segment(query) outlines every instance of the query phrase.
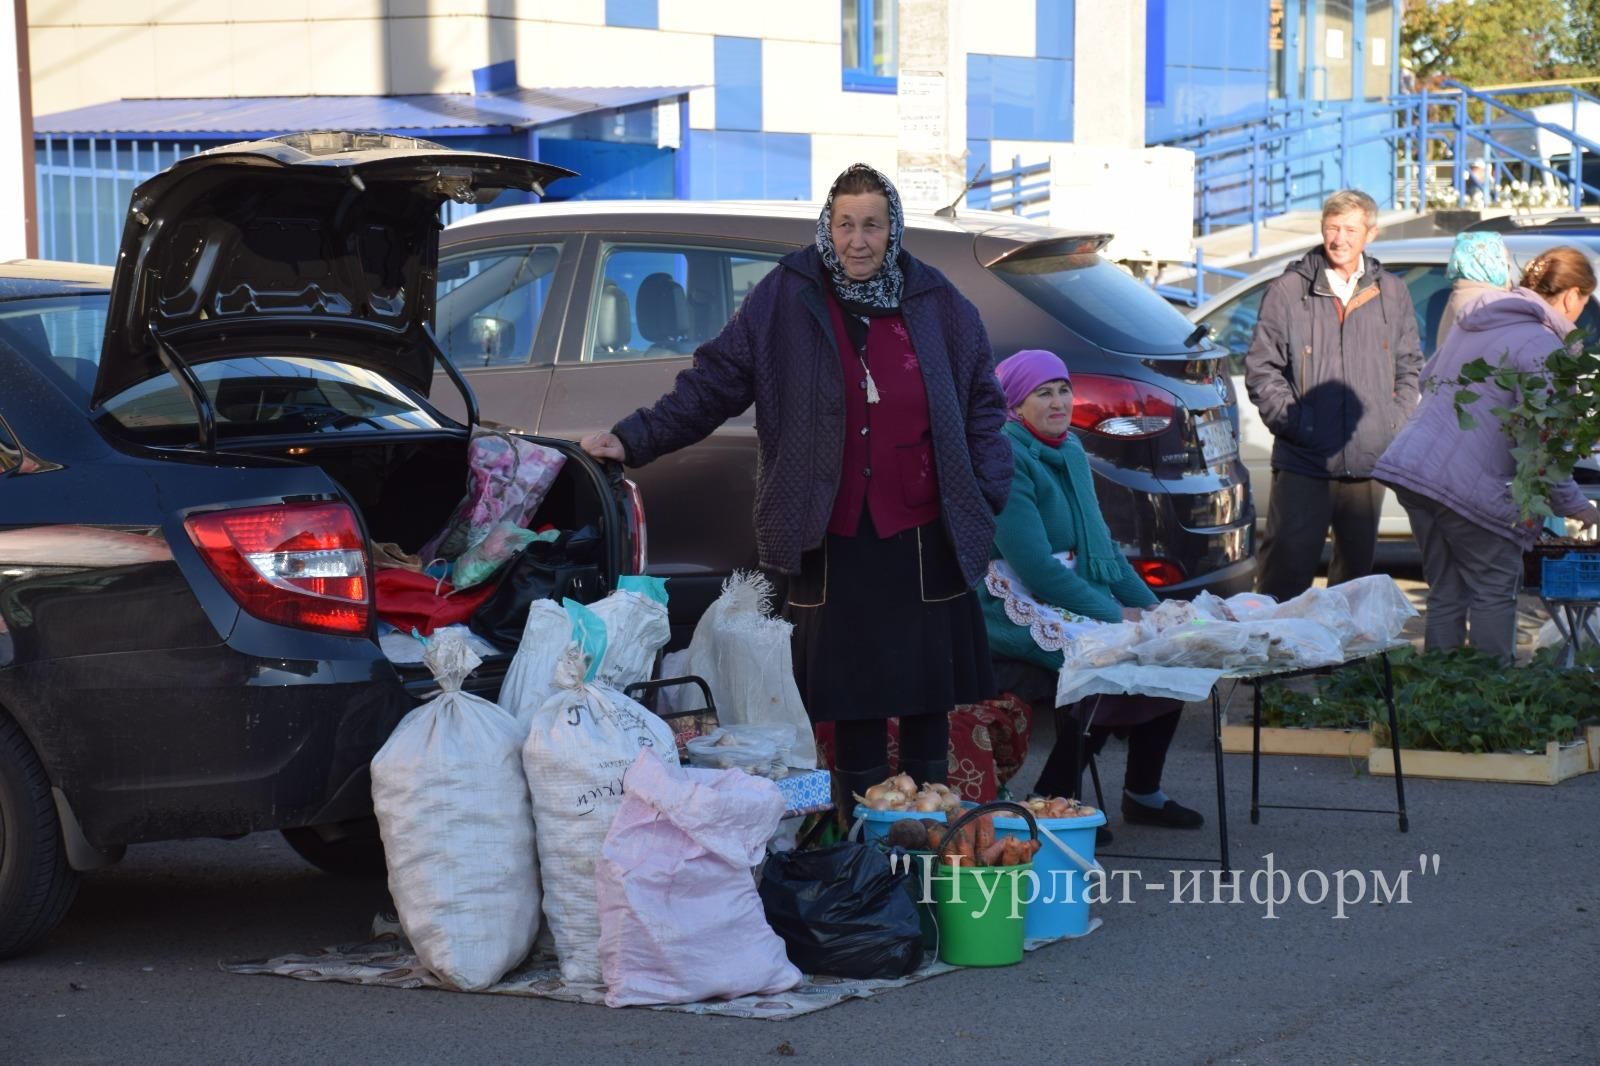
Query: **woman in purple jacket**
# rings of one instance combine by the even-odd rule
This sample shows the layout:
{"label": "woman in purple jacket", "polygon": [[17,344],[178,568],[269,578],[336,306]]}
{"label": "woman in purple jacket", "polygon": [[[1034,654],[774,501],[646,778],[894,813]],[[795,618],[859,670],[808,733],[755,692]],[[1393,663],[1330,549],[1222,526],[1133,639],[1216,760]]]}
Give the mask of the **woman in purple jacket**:
{"label": "woman in purple jacket", "polygon": [[[1423,371],[1422,404],[1378,462],[1374,476],[1396,490],[1422,552],[1424,576],[1429,586],[1425,624],[1425,650],[1463,646],[1470,630],[1472,646],[1509,662],[1514,661],[1516,604],[1522,573],[1522,554],[1533,544],[1535,529],[1518,514],[1508,485],[1515,472],[1510,439],[1487,411],[1514,403],[1515,397],[1490,382],[1470,386],[1483,398],[1471,406],[1476,427],[1464,431],[1458,424],[1452,385],[1465,364],[1480,357],[1525,372],[1542,372],[1548,355],[1559,350],[1595,290],[1596,276],[1587,256],[1573,247],[1555,247],[1536,257],[1523,272],[1520,287],[1505,293],[1488,293],[1461,318]],[[1551,503],[1553,510],[1595,526],[1600,514],[1571,479],[1556,488]]]}
{"label": "woman in purple jacket", "polygon": [[973,587],[987,568],[997,514],[1004,505],[1012,473],[1011,448],[1001,435],[1006,409],[993,372],[990,344],[976,309],[940,273],[902,250],[903,215],[897,190],[875,169],[857,163],[836,179],[818,220],[815,243],[789,255],[755,287],[719,336],[701,346],[666,397],[581,442],[589,454],[638,466],[699,440],[754,403],[760,456],[754,520],[761,563],[789,576],[785,615],[794,622],[793,655],[798,686],[813,722],[835,722],[834,766],[844,785],[859,793],[888,776],[886,719],[899,716],[899,766],[920,782],[945,780],[948,754],[948,712],[993,693],[984,623]]}

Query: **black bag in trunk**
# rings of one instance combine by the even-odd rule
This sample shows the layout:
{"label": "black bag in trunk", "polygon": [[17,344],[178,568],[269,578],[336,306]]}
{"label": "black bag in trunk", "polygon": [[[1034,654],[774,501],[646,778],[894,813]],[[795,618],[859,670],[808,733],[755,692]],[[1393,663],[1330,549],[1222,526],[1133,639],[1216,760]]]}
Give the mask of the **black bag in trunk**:
{"label": "black bag in trunk", "polygon": [[593,561],[600,549],[600,538],[594,527],[587,527],[564,534],[555,541],[535,541],[511,559],[494,592],[470,617],[468,624],[472,631],[499,647],[514,649],[520,643],[531,603],[548,598],[559,604],[565,597],[586,604],[595,602],[609,591],[599,565]]}

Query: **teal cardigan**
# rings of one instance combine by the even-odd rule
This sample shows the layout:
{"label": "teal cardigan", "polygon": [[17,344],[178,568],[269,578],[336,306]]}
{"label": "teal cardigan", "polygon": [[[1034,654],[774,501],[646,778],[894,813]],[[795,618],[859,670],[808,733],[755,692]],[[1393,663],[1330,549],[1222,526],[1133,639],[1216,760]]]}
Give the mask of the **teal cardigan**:
{"label": "teal cardigan", "polygon": [[[1079,550],[1080,537],[1068,499],[1071,488],[1065,450],[1083,451],[1080,441],[1071,433],[1058,449],[1039,441],[1022,424],[1009,421],[1003,430],[1013,451],[1014,473],[1010,494],[998,519],[992,558],[1007,561],[1036,599],[1062,610],[1108,622],[1120,621],[1122,606],[1147,607],[1157,603],[1156,597],[1123,556],[1118,556],[1120,575],[1107,586],[1087,579],[1052,558],[1055,553]],[[979,591],[992,655],[1024,660],[1055,671],[1063,665],[1063,652],[1042,650],[1032,639],[1027,628],[1009,621],[1003,605],[980,582]],[[1092,520],[1103,522],[1097,508]]]}

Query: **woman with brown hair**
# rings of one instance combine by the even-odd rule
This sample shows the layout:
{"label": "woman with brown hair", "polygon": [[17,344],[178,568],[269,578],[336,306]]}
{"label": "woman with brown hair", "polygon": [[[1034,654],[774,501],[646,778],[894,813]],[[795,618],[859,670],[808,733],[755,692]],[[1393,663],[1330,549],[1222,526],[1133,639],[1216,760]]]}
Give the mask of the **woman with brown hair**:
{"label": "woman with brown hair", "polygon": [[720,335],[701,346],[668,395],[581,442],[589,454],[638,466],[699,440],[754,403],[760,456],[754,520],[761,563],[789,576],[785,615],[795,623],[793,650],[796,679],[812,722],[835,722],[834,768],[844,787],[859,792],[887,777],[887,719],[899,716],[899,766],[920,782],[945,780],[948,755],[948,712],[993,694],[984,624],[973,587],[987,567],[994,528],[1011,480],[1011,450],[1001,434],[1006,409],[992,369],[990,344],[977,311],[940,273],[902,250],[903,215],[897,190],[879,171],[858,163],[838,176],[819,215],[814,243],[788,255],[754,288]]}
{"label": "woman with brown hair", "polygon": [[[1464,365],[1479,358],[1524,372],[1543,372],[1547,357],[1559,350],[1596,289],[1596,274],[1588,258],[1576,248],[1561,246],[1542,253],[1526,266],[1518,288],[1469,310],[1423,369],[1421,406],[1377,464],[1374,476],[1395,489],[1421,549],[1428,590],[1424,649],[1456,648],[1470,640],[1474,647],[1510,663],[1515,657],[1516,602],[1522,576],[1522,554],[1532,545],[1537,529],[1520,518],[1508,485],[1516,470],[1511,441],[1490,410],[1512,405],[1517,398],[1490,381],[1470,386],[1482,399],[1472,405],[1474,428],[1461,429],[1455,408],[1455,383]],[[1600,513],[1571,479],[1555,489],[1550,502],[1554,512],[1600,525]]]}

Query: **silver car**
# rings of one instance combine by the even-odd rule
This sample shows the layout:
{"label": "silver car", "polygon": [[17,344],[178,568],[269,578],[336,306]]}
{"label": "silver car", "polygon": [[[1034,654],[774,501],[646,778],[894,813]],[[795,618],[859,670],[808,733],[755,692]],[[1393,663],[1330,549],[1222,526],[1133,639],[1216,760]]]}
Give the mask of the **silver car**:
{"label": "silver car", "polygon": [[[1265,287],[1303,252],[1281,258],[1225,289],[1187,314],[1192,322],[1209,326],[1213,342],[1230,351],[1229,373],[1239,402],[1239,448],[1257,505],[1257,526],[1264,530],[1271,483],[1270,454],[1274,439],[1245,393],[1243,359],[1251,341]],[[1444,274],[1455,239],[1451,236],[1375,241],[1366,251],[1407,284],[1414,306],[1424,355],[1431,355],[1436,348],[1438,325],[1452,285]],[[1593,257],[1600,256],[1600,227],[1586,226],[1568,230],[1553,225],[1538,233],[1506,233],[1505,240],[1519,268],[1546,249],[1565,243],[1581,248]],[[1392,492],[1386,492],[1380,517],[1379,557],[1394,560],[1414,559],[1417,548],[1411,534],[1408,516]],[[1600,500],[1600,464],[1592,458],[1581,464],[1575,475],[1589,497]],[[1577,325],[1600,337],[1600,307],[1593,298]]]}

